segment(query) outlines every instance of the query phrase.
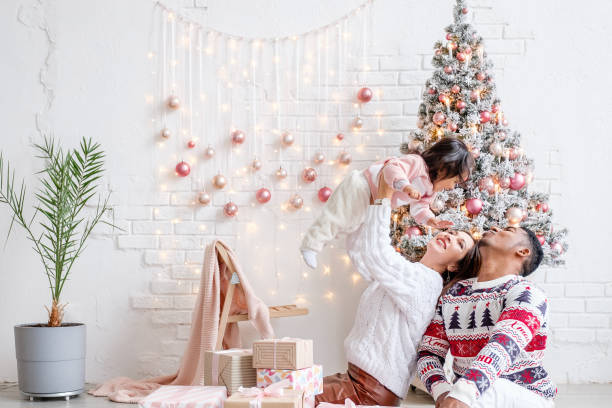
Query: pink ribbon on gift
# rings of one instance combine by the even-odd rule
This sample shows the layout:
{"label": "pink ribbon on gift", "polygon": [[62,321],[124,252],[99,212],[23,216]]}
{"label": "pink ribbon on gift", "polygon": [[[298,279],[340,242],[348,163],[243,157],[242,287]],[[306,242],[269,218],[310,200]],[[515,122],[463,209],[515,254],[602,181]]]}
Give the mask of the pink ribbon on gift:
{"label": "pink ribbon on gift", "polygon": [[[343,406],[339,404],[334,404],[326,402],[322,402],[318,404],[316,408],[338,408]],[[356,408],[356,407],[355,403],[350,399],[348,397],[345,401],[344,408]]]}
{"label": "pink ribbon on gift", "polygon": [[287,387],[291,385],[290,381],[288,379],[272,384],[262,389],[263,388],[252,387],[248,388],[240,387],[237,392],[240,397],[252,398],[249,402],[249,408],[261,408],[261,400],[265,397],[279,397],[283,395],[283,388]]}

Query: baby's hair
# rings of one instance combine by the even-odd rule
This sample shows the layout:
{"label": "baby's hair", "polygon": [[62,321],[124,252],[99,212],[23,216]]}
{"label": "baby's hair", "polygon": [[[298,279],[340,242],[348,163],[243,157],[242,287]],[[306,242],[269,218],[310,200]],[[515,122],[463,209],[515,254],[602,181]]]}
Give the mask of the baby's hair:
{"label": "baby's hair", "polygon": [[420,152],[410,148],[407,143],[403,143],[400,148],[401,153],[406,154],[418,154],[423,158],[428,168],[430,179],[433,182],[439,180],[451,178],[456,176],[469,178],[475,163],[473,158],[465,143],[458,139],[450,136],[439,141],[424,151]]}

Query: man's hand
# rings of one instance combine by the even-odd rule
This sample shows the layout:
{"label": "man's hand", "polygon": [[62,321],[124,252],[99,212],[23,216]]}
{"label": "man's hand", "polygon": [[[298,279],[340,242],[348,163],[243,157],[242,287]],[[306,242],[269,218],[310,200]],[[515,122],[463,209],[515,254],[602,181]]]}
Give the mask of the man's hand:
{"label": "man's hand", "polygon": [[449,392],[448,391],[438,396],[438,398],[435,403],[435,408],[440,408],[442,404],[442,403],[445,399]]}
{"label": "man's hand", "polygon": [[454,224],[453,222],[445,220],[439,220],[435,218],[432,218],[427,221],[427,225],[434,228],[439,229],[444,229],[452,227]]}
{"label": "man's hand", "polygon": [[469,406],[462,402],[454,398],[450,397],[445,397],[440,406],[440,408],[470,408]]}
{"label": "man's hand", "polygon": [[402,191],[406,193],[413,199],[418,200],[421,198],[421,194],[420,192],[409,185],[406,185],[403,189]]}

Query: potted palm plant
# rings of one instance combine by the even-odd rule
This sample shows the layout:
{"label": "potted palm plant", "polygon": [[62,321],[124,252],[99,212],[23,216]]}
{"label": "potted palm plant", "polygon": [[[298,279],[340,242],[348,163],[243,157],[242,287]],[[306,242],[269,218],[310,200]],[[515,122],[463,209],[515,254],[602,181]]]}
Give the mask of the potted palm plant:
{"label": "potted palm plant", "polygon": [[[15,172],[0,152],[0,204],[6,204],[13,215],[7,236],[7,240],[15,224],[21,226],[41,260],[51,293],[51,303],[48,308],[48,323],[22,324],[14,328],[19,387],[21,392],[30,397],[69,397],[83,392],[85,379],[86,329],[84,324],[63,322],[65,304],[61,303],[61,293],[76,261],[83,252],[87,240],[96,225],[102,223],[115,227],[102,217],[110,209],[108,205],[109,194],[104,199],[96,192],[103,171],[104,155],[99,144],[83,138],[78,148],[65,150],[57,146],[54,139],[45,137],[44,143],[34,145],[39,157],[45,161],[44,168],[39,173],[40,186],[37,192],[32,216],[27,218],[24,212],[26,189],[23,180],[20,185],[15,183]],[[97,204],[92,207],[87,205],[97,195]]]}

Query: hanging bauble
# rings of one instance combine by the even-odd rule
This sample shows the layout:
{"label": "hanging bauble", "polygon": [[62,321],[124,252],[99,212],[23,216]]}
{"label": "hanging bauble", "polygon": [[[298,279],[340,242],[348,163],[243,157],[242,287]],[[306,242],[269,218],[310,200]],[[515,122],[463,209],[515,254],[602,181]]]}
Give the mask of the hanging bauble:
{"label": "hanging bauble", "polygon": [[352,156],[347,152],[343,152],[339,155],[338,159],[339,163],[343,165],[350,165],[352,161]]}
{"label": "hanging bauble", "polygon": [[313,158],[313,162],[316,164],[320,164],[324,162],[325,160],[325,155],[321,152],[316,152]]}
{"label": "hanging bauble", "polygon": [[296,194],[292,196],[289,201],[290,205],[295,209],[300,209],[303,205],[303,201],[302,197],[297,194]]}
{"label": "hanging bauble", "polygon": [[217,189],[222,189],[226,186],[227,182],[227,179],[222,174],[218,174],[214,176],[212,182],[213,186]]}
{"label": "hanging bauble", "polygon": [[281,166],[276,172],[276,177],[280,179],[285,179],[287,176],[287,171]]}
{"label": "hanging bauble", "polygon": [[205,192],[202,192],[198,194],[198,201],[201,205],[205,206],[211,203],[211,197],[209,193]]}
{"label": "hanging bauble", "polygon": [[256,199],[259,203],[263,204],[268,202],[271,198],[271,192],[266,188],[260,188],[256,193]]}
{"label": "hanging bauble", "polygon": [[231,135],[232,144],[239,145],[245,142],[246,136],[243,131],[239,130],[234,130]]}
{"label": "hanging bauble", "polygon": [[373,97],[373,93],[371,89],[366,87],[362,87],[358,92],[357,98],[361,103],[365,103],[369,102],[372,98]]}
{"label": "hanging bauble", "polygon": [[473,215],[475,215],[479,214],[482,209],[483,205],[483,201],[477,198],[472,198],[467,200],[466,201],[466,208],[469,213]]}
{"label": "hanging bauble", "polygon": [[195,141],[191,140],[189,140],[187,144],[187,147],[191,149],[195,147],[196,145]]}
{"label": "hanging bauble", "polygon": [[310,168],[305,168],[302,172],[302,180],[306,183],[311,183],[315,181],[317,177],[317,173],[315,169],[308,167]]}
{"label": "hanging bauble", "polygon": [[457,100],[456,104],[456,108],[461,111],[462,110],[466,108],[467,104],[465,101],[461,100]]}
{"label": "hanging bauble", "polygon": [[252,162],[251,165],[251,169],[254,171],[259,171],[262,167],[262,163],[259,159],[255,158]]}
{"label": "hanging bauble", "polygon": [[214,157],[215,153],[215,151],[213,147],[209,145],[205,150],[204,152],[204,156],[207,158],[211,158]]}
{"label": "hanging bauble", "polygon": [[560,254],[559,255],[563,253],[563,247],[560,243],[556,242],[555,242],[550,245],[551,250],[552,250],[558,254]]}
{"label": "hanging bauble", "polygon": [[180,99],[176,96],[173,95],[168,98],[168,107],[175,110],[179,108],[180,106]]}
{"label": "hanging bauble", "polygon": [[357,116],[353,121],[353,128],[356,129],[361,129],[363,126],[363,119],[359,116]]}
{"label": "hanging bauble", "polygon": [[537,238],[540,243],[540,245],[544,245],[544,244],[546,241],[545,237],[542,235],[536,235]]}
{"label": "hanging bauble", "polygon": [[444,209],[445,205],[444,201],[443,201],[440,199],[436,199],[430,204],[430,208],[434,211],[436,212],[440,212]]}
{"label": "hanging bauble", "polygon": [[453,49],[451,50],[456,50],[458,48],[458,44],[454,41],[451,41],[447,44]]}
{"label": "hanging bauble", "polygon": [[480,81],[484,81],[486,78],[486,74],[483,72],[478,72],[476,75],[476,79]]}
{"label": "hanging bauble", "polygon": [[512,207],[507,210],[506,214],[506,218],[511,226],[518,226],[522,220],[523,216],[523,213],[521,209],[517,207]]}
{"label": "hanging bauble", "polygon": [[453,73],[453,68],[450,66],[445,66],[444,68],[444,72],[447,74],[449,74]]}
{"label": "hanging bauble", "polygon": [[501,144],[496,142],[493,142],[489,147],[489,149],[490,153],[494,155],[494,156],[501,157],[503,153],[503,148]]}
{"label": "hanging bauble", "polygon": [[456,55],[457,60],[461,62],[463,62],[465,61],[467,57],[466,57],[465,53],[461,52],[458,52]]}
{"label": "hanging bauble", "polygon": [[494,194],[495,192],[495,184],[492,178],[488,176],[483,178],[479,181],[479,190],[488,192],[490,194]]}
{"label": "hanging bauble", "polygon": [[480,92],[477,90],[472,90],[470,94],[470,99],[473,101],[475,101],[479,99],[480,97]]}
{"label": "hanging bauble", "polygon": [[452,33],[447,33],[445,38],[449,41],[452,40],[453,36]]}
{"label": "hanging bauble", "polygon": [[238,206],[234,203],[230,201],[224,205],[223,211],[225,216],[230,217],[234,217],[238,212]]}
{"label": "hanging bauble", "polygon": [[515,173],[513,178],[511,178],[510,183],[510,188],[513,190],[519,190],[525,186],[525,177],[524,175],[519,173]]}
{"label": "hanging bauble", "polygon": [[182,161],[176,165],[175,169],[178,176],[182,177],[186,177],[190,172],[190,166],[187,162],[183,161]]}
{"label": "hanging bauble", "polygon": [[442,50],[440,49],[436,49],[434,53],[437,57],[438,56],[442,54]]}
{"label": "hanging bauble", "polygon": [[161,132],[161,137],[165,139],[169,139],[171,137],[171,133],[170,129],[166,128],[164,128]]}
{"label": "hanging bauble", "polygon": [[436,89],[431,87],[428,89],[428,93],[431,95],[435,95],[437,91],[436,90]]}
{"label": "hanging bauble", "polygon": [[549,207],[548,203],[544,202],[539,202],[536,206],[536,211],[545,213],[548,212],[549,208]]}
{"label": "hanging bauble", "polygon": [[498,180],[498,181],[501,188],[506,189],[510,187],[511,181],[510,177],[504,177]]}
{"label": "hanging bauble", "polygon": [[433,116],[433,122],[437,125],[442,125],[445,121],[446,119],[446,115],[444,113],[437,111]]}
{"label": "hanging bauble", "polygon": [[463,50],[464,54],[469,55],[473,54],[472,53],[472,51],[471,47],[468,46]]}
{"label": "hanging bauble", "polygon": [[518,153],[516,149],[512,148],[510,148],[508,153],[508,157],[510,160],[514,160],[518,158]]}
{"label": "hanging bauble", "polygon": [[481,112],[480,113],[480,122],[482,123],[486,123],[490,121],[491,117],[491,115],[489,111],[483,111]]}
{"label": "hanging bauble", "polygon": [[467,7],[465,7],[461,9],[463,15],[468,14],[469,11]]}
{"label": "hanging bauble", "polygon": [[408,227],[405,231],[405,235],[411,238],[411,237],[415,237],[423,235],[421,229],[417,226],[410,226],[412,227]]}
{"label": "hanging bauble", "polygon": [[452,132],[453,132],[457,131],[458,127],[456,123],[452,122],[449,122],[447,128]]}
{"label": "hanging bauble", "polygon": [[497,104],[493,104],[491,107],[491,112],[493,113],[497,113],[499,110],[499,106]]}
{"label": "hanging bauble", "polygon": [[328,187],[322,187],[318,192],[318,199],[322,202],[327,202],[329,198],[332,194],[332,189]]}
{"label": "hanging bauble", "polygon": [[293,134],[287,131],[286,131],[282,133],[281,138],[281,142],[284,146],[288,147],[292,145],[295,141]]}
{"label": "hanging bauble", "polygon": [[499,131],[501,132],[496,133],[496,137],[501,141],[503,141],[505,140],[507,135],[506,134],[504,131]]}
{"label": "hanging bauble", "polygon": [[502,125],[505,127],[507,127],[509,123],[507,119],[505,117],[502,121]]}
{"label": "hanging bauble", "polygon": [[468,149],[472,155],[473,158],[476,159],[480,156],[480,149],[475,147],[471,146],[468,145]]}
{"label": "hanging bauble", "polygon": [[343,133],[339,133],[336,135],[336,139],[339,141],[342,141],[344,138],[345,137]]}
{"label": "hanging bauble", "polygon": [[450,103],[450,99],[448,95],[441,93],[438,98],[439,102],[440,102],[446,105],[446,104]]}
{"label": "hanging bauble", "polygon": [[455,94],[457,94],[461,92],[461,89],[459,85],[453,85],[451,89],[451,92]]}

